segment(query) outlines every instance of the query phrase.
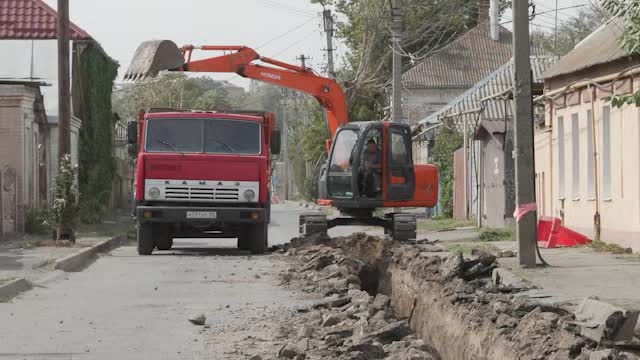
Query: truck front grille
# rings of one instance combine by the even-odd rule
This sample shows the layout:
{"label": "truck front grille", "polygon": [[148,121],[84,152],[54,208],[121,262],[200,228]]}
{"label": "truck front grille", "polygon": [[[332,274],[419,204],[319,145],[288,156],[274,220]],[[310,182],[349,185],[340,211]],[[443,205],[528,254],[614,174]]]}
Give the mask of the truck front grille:
{"label": "truck front grille", "polygon": [[173,200],[204,200],[227,201],[239,201],[239,190],[236,188],[223,188],[201,187],[175,186],[165,188],[165,198]]}

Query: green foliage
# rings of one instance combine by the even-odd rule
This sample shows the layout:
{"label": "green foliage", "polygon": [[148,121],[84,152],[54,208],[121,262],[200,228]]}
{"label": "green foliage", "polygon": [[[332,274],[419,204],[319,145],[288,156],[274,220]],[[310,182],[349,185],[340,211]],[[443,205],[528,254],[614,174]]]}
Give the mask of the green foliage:
{"label": "green foliage", "polygon": [[[557,55],[561,56],[564,55],[574,48],[577,44],[608,20],[609,16],[594,5],[585,8],[581,8],[574,17],[569,18],[565,20],[558,26],[557,37]],[[534,47],[542,54],[555,54],[556,50],[556,37],[554,32],[548,31],[534,30],[531,34],[531,41]]]}
{"label": "green foliage", "polygon": [[192,109],[204,110],[225,109],[238,106],[244,99],[231,99],[224,87],[224,83],[207,77],[192,78],[178,72],[169,72],[154,78],[147,79],[127,86],[115,94],[113,100],[116,111],[123,117],[133,118],[141,110],[154,107],[159,108]]}
{"label": "green foliage", "polygon": [[513,228],[482,228],[479,235],[478,240],[484,242],[504,241],[515,240],[515,232]]}
{"label": "green foliage", "polygon": [[604,252],[621,255],[624,254],[632,254],[634,249],[628,248],[624,248],[617,244],[611,243],[607,243],[600,241],[592,241],[589,245],[594,251],[599,252]]}
{"label": "green foliage", "polygon": [[76,203],[77,191],[74,185],[75,176],[74,167],[71,162],[71,157],[67,154],[59,161],[59,168],[52,194],[52,199],[51,204],[44,214],[42,224],[55,233],[55,240],[59,240],[65,235],[69,235],[73,240],[73,234],[77,220],[78,207]]}
{"label": "green foliage", "polygon": [[453,152],[463,145],[463,139],[461,134],[454,130],[449,129],[447,126],[441,126],[437,133],[433,150],[433,154],[434,164],[438,166],[439,175],[440,197],[440,202],[443,216],[452,217],[453,213],[453,197],[454,173]]}
{"label": "green foliage", "polygon": [[96,43],[88,43],[79,56],[79,68],[78,85],[81,89],[76,98],[76,113],[83,121],[79,136],[79,188],[81,195],[80,201],[84,210],[87,203],[97,203],[102,205],[96,209],[97,213],[88,214],[83,211],[83,220],[87,220],[87,214],[95,219],[105,212],[109,203],[113,180],[116,173],[116,166],[113,154],[113,140],[114,118],[111,100],[114,79],[117,75],[118,65],[105,55]]}
{"label": "green foliage", "polygon": [[47,215],[48,209],[41,209],[33,208],[35,209],[30,209],[26,212],[25,227],[25,232],[29,234],[48,234],[50,229],[44,225]]}
{"label": "green foliage", "polygon": [[444,231],[453,230],[457,228],[474,226],[476,224],[474,220],[456,220],[451,218],[437,217],[439,218],[430,219],[418,222],[418,228],[429,231]]}
{"label": "green foliage", "polygon": [[[619,17],[625,20],[624,31],[619,43],[629,54],[636,54],[640,53],[640,0],[602,0],[602,4],[605,10],[608,11],[611,15]],[[635,104],[636,106],[640,106],[640,90],[633,94],[625,95],[616,95],[608,97],[608,99],[614,107],[621,107],[625,105]]]}
{"label": "green foliage", "polygon": [[[289,135],[289,155],[287,160],[292,164],[292,175],[295,182],[303,197],[308,200],[313,200],[316,196],[318,175],[316,165],[320,164],[318,160],[322,158],[326,153],[325,146],[325,141],[330,135],[324,117],[323,110],[314,99],[308,98],[303,99],[297,99],[294,103],[290,103],[293,112],[288,114]],[[307,174],[307,165],[311,171],[313,174]]]}
{"label": "green foliage", "polygon": [[[391,10],[389,1],[381,0],[311,0],[312,3],[319,3],[332,6],[338,14],[337,35],[348,48],[344,66],[337,71],[339,80],[345,84],[350,121],[367,121],[380,119],[386,111],[387,96],[385,89],[391,74],[392,51],[390,47]],[[406,0],[403,4],[403,28],[401,46],[403,54],[404,70],[444,46],[470,28],[476,25],[478,16],[478,0],[443,1],[425,0]]]}
{"label": "green foliage", "polygon": [[635,54],[640,52],[640,0],[602,0],[601,2],[605,10],[609,12],[612,15],[625,19],[625,26],[623,35],[620,41],[621,46],[630,53]]}

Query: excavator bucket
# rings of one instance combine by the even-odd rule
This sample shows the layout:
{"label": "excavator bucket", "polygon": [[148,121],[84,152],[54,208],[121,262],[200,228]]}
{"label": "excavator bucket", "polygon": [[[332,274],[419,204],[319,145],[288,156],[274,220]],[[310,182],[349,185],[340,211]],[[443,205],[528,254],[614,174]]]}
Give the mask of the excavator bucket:
{"label": "excavator bucket", "polygon": [[184,63],[184,56],[178,47],[173,41],[166,40],[143,41],[138,47],[135,53],[132,61],[124,76],[124,80],[140,80],[149,77],[155,77],[160,71],[169,70],[174,70],[180,68]]}

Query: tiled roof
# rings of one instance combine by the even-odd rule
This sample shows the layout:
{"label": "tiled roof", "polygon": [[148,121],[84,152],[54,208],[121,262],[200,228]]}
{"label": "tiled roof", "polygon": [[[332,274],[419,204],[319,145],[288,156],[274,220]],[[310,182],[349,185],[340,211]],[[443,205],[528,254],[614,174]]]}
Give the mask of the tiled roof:
{"label": "tiled roof", "polygon": [[[41,0],[0,0],[0,39],[30,39],[34,40],[57,39],[56,23],[57,19],[57,12]],[[70,38],[73,40],[88,40],[92,38],[88,33],[76,25],[72,23],[70,25]]]}
{"label": "tiled roof", "polygon": [[567,74],[600,64],[609,62],[632,55],[620,47],[619,41],[624,29],[624,20],[618,18],[614,18],[609,21],[600,27],[576,45],[576,47],[564,56],[553,66],[548,69],[543,75],[545,79]]}
{"label": "tiled roof", "polygon": [[[434,124],[449,116],[457,117],[458,114],[473,114],[474,119],[482,108],[480,120],[502,120],[512,116],[511,111],[511,105],[505,106],[504,101],[498,100],[492,100],[484,102],[484,108],[481,100],[494,95],[503,93],[513,88],[513,62],[510,58],[507,62],[469,89],[436,112],[419,122],[419,124]],[[533,82],[539,84],[543,83],[542,73],[553,64],[557,61],[556,57],[544,56],[546,57],[531,56],[531,65],[533,76]]]}
{"label": "tiled roof", "polygon": [[498,68],[510,60],[512,52],[512,35],[510,31],[501,27],[499,40],[495,41],[490,38],[488,22],[484,22],[472,29],[404,73],[402,77],[403,86],[410,88],[421,87],[471,87]]}

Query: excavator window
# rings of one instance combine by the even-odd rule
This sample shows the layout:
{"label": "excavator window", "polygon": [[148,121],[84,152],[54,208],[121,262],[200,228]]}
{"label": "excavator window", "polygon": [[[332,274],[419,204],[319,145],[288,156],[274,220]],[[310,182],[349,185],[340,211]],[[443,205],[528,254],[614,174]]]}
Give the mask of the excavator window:
{"label": "excavator window", "polygon": [[343,129],[337,134],[333,148],[329,165],[329,169],[327,179],[327,186],[330,196],[335,197],[342,197],[349,198],[353,197],[353,190],[351,184],[353,170],[352,155],[358,139],[358,133],[350,129]]}
{"label": "excavator window", "polygon": [[362,196],[372,198],[380,197],[382,194],[382,169],[383,165],[382,146],[382,137],[380,129],[374,129],[367,130],[364,140],[364,145],[361,150],[358,177],[359,192]]}

